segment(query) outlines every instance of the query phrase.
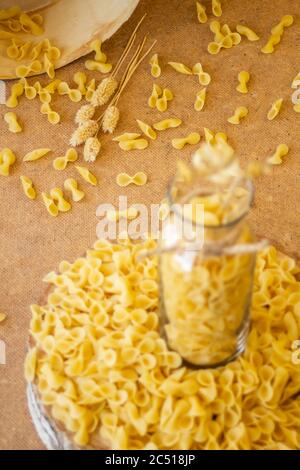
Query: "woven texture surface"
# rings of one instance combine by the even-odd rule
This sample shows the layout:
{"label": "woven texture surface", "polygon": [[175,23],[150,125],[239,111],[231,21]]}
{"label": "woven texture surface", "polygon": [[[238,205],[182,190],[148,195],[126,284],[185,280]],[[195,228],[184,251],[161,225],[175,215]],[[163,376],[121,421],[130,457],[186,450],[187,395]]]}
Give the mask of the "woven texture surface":
{"label": "woven texture surface", "polygon": [[[143,151],[125,153],[108,137],[102,138],[103,149],[101,158],[89,167],[99,180],[97,188],[81,184],[86,193],[86,199],[73,207],[72,211],[53,220],[47,213],[40,196],[33,202],[26,199],[20,186],[20,174],[32,178],[39,194],[55,186],[62,187],[64,179],[79,176],[71,165],[63,172],[56,172],[52,166],[53,158],[65,154],[73,127],[73,117],[79,105],[71,104],[67,97],[55,97],[52,105],[61,114],[62,123],[52,127],[39,112],[39,102],[22,99],[16,112],[24,126],[24,133],[16,136],[7,132],[3,117],[6,107],[0,105],[0,148],[9,147],[17,154],[17,161],[9,178],[0,177],[0,280],[2,288],[0,311],[7,314],[8,318],[0,328],[0,339],[5,341],[7,349],[7,364],[0,367],[0,449],[38,449],[42,448],[29,417],[27,409],[23,368],[30,316],[29,304],[39,302],[44,290],[42,279],[47,272],[56,268],[61,259],[72,260],[81,255],[96,237],[96,208],[101,203],[116,203],[119,195],[127,195],[130,203],[157,203],[164,197],[166,184],[174,172],[177,156],[190,157],[191,146],[179,151],[172,148],[171,139],[196,131],[203,133],[203,126],[219,131],[225,131],[243,163],[255,159],[262,160],[271,154],[279,143],[287,143],[291,150],[283,165],[275,168],[270,176],[262,178],[257,184],[255,205],[251,215],[252,226],[257,235],[267,237],[282,250],[296,257],[300,248],[300,219],[299,214],[300,184],[300,115],[293,112],[291,100],[291,82],[300,69],[298,46],[300,42],[300,3],[296,0],[224,0],[222,21],[233,27],[239,23],[252,27],[262,39],[254,44],[244,39],[240,45],[214,56],[208,55],[206,48],[212,37],[208,24],[201,25],[197,22],[194,0],[142,0],[133,16],[112,39],[105,43],[104,49],[112,63],[116,63],[136,22],[147,11],[147,16],[138,37],[148,34],[150,40],[158,39],[154,52],[159,54],[163,72],[157,83],[172,90],[176,98],[170,104],[168,112],[163,114],[146,106],[153,82],[146,60],[134,77],[120,101],[121,120],[117,132],[137,131],[136,118],[152,123],[172,115],[183,119],[184,126],[163,133]],[[195,113],[193,106],[196,92],[201,88],[196,77],[181,76],[165,64],[169,61],[178,61],[190,66],[199,61],[212,76],[212,82],[208,89],[207,103],[203,112]],[[295,24],[286,30],[281,43],[274,54],[264,56],[259,50],[267,40],[270,30],[284,14],[295,14]],[[144,188],[130,187],[122,190],[115,183],[116,174],[123,171],[133,174],[138,171],[145,171],[150,179]],[[23,164],[21,159],[26,153],[38,147],[50,147],[54,152],[39,162]],[[247,70],[251,73],[250,92],[245,96],[236,92],[237,75],[240,70]],[[249,106],[249,115],[239,127],[227,123],[235,108],[241,105]],[[83,69],[84,59],[58,71],[57,77],[70,83],[75,72]],[[266,115],[273,101],[281,97],[285,99],[279,118],[272,122],[267,121]],[[99,74],[88,72],[88,77],[101,79]]]}

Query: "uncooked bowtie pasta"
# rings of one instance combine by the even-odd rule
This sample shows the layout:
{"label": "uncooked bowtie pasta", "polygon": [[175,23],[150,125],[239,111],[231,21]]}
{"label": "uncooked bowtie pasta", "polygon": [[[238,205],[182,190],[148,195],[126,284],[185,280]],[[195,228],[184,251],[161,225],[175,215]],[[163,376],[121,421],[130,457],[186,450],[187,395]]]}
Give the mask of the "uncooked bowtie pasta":
{"label": "uncooked bowtie pasta", "polygon": [[53,166],[55,170],[59,170],[60,171],[65,170],[68,164],[68,163],[72,163],[78,160],[78,154],[77,152],[73,147],[66,152],[65,156],[56,158],[53,162]]}
{"label": "uncooked bowtie pasta", "polygon": [[18,106],[19,102],[19,98],[23,95],[24,91],[24,86],[23,84],[19,82],[14,84],[11,89],[11,93],[9,97],[6,102],[6,106],[9,108],[15,108]]}
{"label": "uncooked bowtie pasta", "polygon": [[33,183],[31,179],[25,176],[21,176],[20,179],[23,189],[24,192],[27,197],[32,200],[36,199],[37,193],[36,195],[36,191],[33,185]]}
{"label": "uncooked bowtie pasta", "polygon": [[147,175],[143,172],[138,172],[133,176],[131,176],[126,173],[121,173],[117,175],[116,180],[117,185],[121,187],[126,187],[130,185],[131,184],[133,184],[137,186],[143,186],[147,183],[148,179]]}
{"label": "uncooked bowtie pasta", "polygon": [[32,162],[38,160],[47,155],[51,152],[51,149],[47,148],[39,148],[41,149],[36,149],[26,154],[23,159],[23,162]]}
{"label": "uncooked bowtie pasta", "polygon": [[194,105],[194,109],[197,111],[201,111],[204,107],[206,99],[207,88],[204,88],[198,92],[196,96],[196,99]]}
{"label": "uncooked bowtie pasta", "polygon": [[241,35],[245,36],[248,40],[252,42],[257,41],[260,39],[258,35],[251,29],[248,27],[244,25],[237,25],[236,28],[237,32]]}
{"label": "uncooked bowtie pasta", "polygon": [[53,125],[55,125],[59,124],[60,120],[61,119],[59,114],[51,108],[50,104],[48,103],[43,103],[41,106],[40,110],[42,115],[47,115],[48,122]]}
{"label": "uncooked bowtie pasta", "polygon": [[282,107],[283,101],[282,97],[273,103],[267,115],[268,120],[270,120],[270,121],[276,118],[278,115]]}
{"label": "uncooked bowtie pasta", "polygon": [[278,24],[273,27],[271,31],[271,35],[268,41],[265,46],[261,49],[261,52],[268,54],[273,53],[275,49],[275,46],[279,44],[281,40],[284,33],[284,29],[290,26],[294,23],[294,19],[292,15],[285,15]]}
{"label": "uncooked bowtie pasta", "polygon": [[94,186],[96,186],[98,183],[96,176],[91,173],[86,167],[79,166],[75,166],[76,169],[82,178],[88,183]]}
{"label": "uncooked bowtie pasta", "polygon": [[125,140],[119,141],[119,147],[123,150],[127,151],[136,150],[142,150],[146,149],[149,145],[149,143],[146,139],[140,138],[136,138],[138,139],[130,140]]}
{"label": "uncooked bowtie pasta", "polygon": [[250,75],[249,72],[245,71],[243,71],[238,74],[238,79],[239,83],[237,87],[236,88],[237,91],[244,94],[248,93],[248,83],[250,79]]}
{"label": "uncooked bowtie pasta", "polygon": [[10,132],[14,133],[18,133],[22,132],[23,129],[19,122],[17,117],[15,113],[11,112],[7,112],[9,113],[5,113],[4,118],[5,122],[8,124],[8,128]]}
{"label": "uncooked bowtie pasta", "polygon": [[243,106],[236,108],[235,112],[234,113],[228,120],[229,123],[237,125],[240,124],[241,120],[245,118],[248,114],[249,112],[247,108]]}
{"label": "uncooked bowtie pasta", "polygon": [[184,148],[187,144],[191,145],[195,145],[199,143],[201,138],[199,133],[195,132],[191,133],[186,137],[182,138],[176,138],[172,140],[172,146],[176,149],[180,150]]}
{"label": "uncooked bowtie pasta", "polygon": [[289,152],[289,147],[285,144],[282,144],[278,145],[275,152],[272,156],[268,158],[267,163],[271,165],[279,165],[283,163],[283,157],[285,157]]}
{"label": "uncooked bowtie pasta", "polygon": [[74,202],[78,202],[82,200],[85,196],[85,193],[79,189],[79,187],[78,183],[75,179],[71,178],[68,179],[64,181],[64,188],[65,190],[70,192],[71,194],[72,199]]}
{"label": "uncooked bowtie pasta", "polygon": [[158,130],[159,131],[163,131],[171,128],[175,128],[179,127],[182,123],[182,120],[178,118],[171,118],[173,117],[166,119],[156,123],[153,125],[154,129]]}
{"label": "uncooked bowtie pasta", "polygon": [[0,175],[5,177],[10,176],[10,172],[12,167],[16,161],[16,157],[14,153],[11,149],[7,148],[5,148],[0,151]]}
{"label": "uncooked bowtie pasta", "polygon": [[156,140],[157,136],[156,132],[153,130],[151,126],[150,126],[146,123],[138,119],[137,118],[137,123],[142,132],[148,137],[153,140]]}
{"label": "uncooked bowtie pasta", "polygon": [[154,54],[151,58],[149,62],[149,63],[151,66],[151,75],[155,78],[159,78],[161,75],[161,68],[159,64],[158,55],[159,54]]}
{"label": "uncooked bowtie pasta", "polygon": [[50,190],[50,195],[52,199],[55,203],[59,212],[66,212],[70,211],[72,207],[70,203],[65,199],[63,192],[60,188],[54,188]]}
{"label": "uncooked bowtie pasta", "polygon": [[207,17],[206,11],[206,7],[199,2],[198,1],[196,2],[197,16],[199,23],[203,24],[206,23],[208,18]]}

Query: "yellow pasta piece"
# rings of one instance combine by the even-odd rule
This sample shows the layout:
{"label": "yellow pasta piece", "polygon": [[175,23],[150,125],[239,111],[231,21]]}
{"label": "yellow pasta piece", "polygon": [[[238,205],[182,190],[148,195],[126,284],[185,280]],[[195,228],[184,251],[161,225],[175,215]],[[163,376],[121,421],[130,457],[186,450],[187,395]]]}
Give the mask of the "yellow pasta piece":
{"label": "yellow pasta piece", "polygon": [[92,79],[87,86],[85,97],[85,99],[89,102],[91,102],[93,98],[96,87],[96,80],[94,79]]}
{"label": "yellow pasta piece", "polygon": [[196,2],[197,16],[199,23],[203,24],[206,23],[208,18],[207,17],[206,11],[206,7],[199,2],[198,1]]}
{"label": "yellow pasta piece", "polygon": [[76,72],[73,79],[77,86],[78,86],[78,90],[81,92],[82,96],[85,96],[87,90],[86,89],[87,77],[85,73],[81,72]]}
{"label": "yellow pasta piece", "polygon": [[71,210],[71,205],[64,197],[63,191],[59,188],[54,188],[50,191],[50,195],[54,202],[56,202],[57,207],[60,212],[67,212]]}
{"label": "yellow pasta piece", "polygon": [[82,97],[82,96],[81,92],[77,89],[71,89],[67,83],[65,82],[61,82],[58,86],[58,92],[60,96],[68,95],[71,101],[76,103],[81,101]]}
{"label": "yellow pasta piece", "polygon": [[185,137],[186,138],[177,138],[172,140],[172,146],[176,149],[183,149],[187,144],[191,145],[195,145],[199,143],[200,139],[200,135],[201,134],[194,132]]}
{"label": "yellow pasta piece", "polygon": [[149,142],[145,139],[141,138],[137,139],[131,140],[123,140],[119,142],[119,147],[123,150],[127,151],[136,150],[141,150],[145,149],[149,146]]}
{"label": "yellow pasta piece", "polygon": [[221,25],[219,21],[215,20],[211,22],[209,27],[210,27],[211,32],[214,34],[214,41],[217,43],[221,42],[224,40],[224,36],[222,32],[221,31]]}
{"label": "yellow pasta piece", "polygon": [[0,313],[0,323],[4,322],[4,320],[5,320],[7,316],[3,313]]}
{"label": "yellow pasta piece", "polygon": [[148,137],[153,140],[156,140],[157,136],[156,132],[152,129],[152,127],[147,124],[146,123],[142,121],[137,119],[137,123],[142,132]]}
{"label": "yellow pasta piece", "polygon": [[31,100],[35,99],[36,95],[37,95],[37,91],[35,87],[30,85],[26,79],[27,78],[22,78],[21,80],[20,78],[20,82],[24,87],[25,95],[27,99]]}
{"label": "yellow pasta piece", "polygon": [[78,183],[75,179],[71,178],[65,180],[64,185],[65,190],[71,192],[72,198],[72,199],[74,202],[78,202],[82,200],[85,196],[85,193],[78,188]]}
{"label": "yellow pasta piece", "polygon": [[167,88],[166,87],[163,91],[162,97],[157,99],[156,102],[156,108],[161,112],[165,112],[168,108],[168,102],[172,100],[173,100],[174,97],[172,91]]}
{"label": "yellow pasta piece", "polygon": [[36,192],[33,186],[33,183],[31,179],[25,176],[21,176],[20,179],[25,195],[30,199],[33,200],[36,198]]}
{"label": "yellow pasta piece", "polygon": [[149,63],[151,66],[151,75],[155,78],[157,78],[161,76],[161,68],[159,64],[158,58],[158,54],[154,54],[151,58],[149,62]]}
{"label": "yellow pasta piece", "polygon": [[75,166],[76,169],[80,175],[85,181],[94,186],[96,186],[98,182],[96,176],[95,176],[85,167],[79,166]]}
{"label": "yellow pasta piece", "polygon": [[257,41],[260,39],[258,35],[251,29],[248,27],[244,25],[237,25],[236,28],[237,32],[241,35],[245,36],[248,40],[252,42]]}
{"label": "yellow pasta piece", "polygon": [[38,160],[45,156],[50,152],[51,152],[51,149],[45,148],[41,148],[32,151],[26,154],[23,159],[23,162],[30,162]]}
{"label": "yellow pasta piece", "polygon": [[219,17],[222,15],[222,10],[221,1],[219,0],[212,0],[212,11],[214,15],[214,16]]}
{"label": "yellow pasta piece", "polygon": [[0,151],[0,175],[3,176],[9,176],[12,165],[15,163],[16,159],[15,155],[12,151],[12,150],[8,148],[5,148]]}
{"label": "yellow pasta piece", "polygon": [[11,112],[9,112],[4,115],[4,119],[6,123],[7,123],[9,127],[9,131],[13,133],[18,133],[22,132],[23,129],[22,128],[18,121],[18,119],[15,113]]}
{"label": "yellow pasta piece", "polygon": [[53,162],[53,166],[55,170],[59,170],[60,171],[65,170],[68,164],[77,161],[78,157],[78,153],[77,152],[74,148],[69,148],[65,155],[66,156],[56,158]]}
{"label": "yellow pasta piece", "polygon": [[22,26],[22,27],[26,27],[25,31],[28,31],[35,36],[39,36],[43,34],[44,33],[44,29],[38,23],[34,22],[30,16],[26,13],[21,13],[19,20]]}
{"label": "yellow pasta piece", "polygon": [[0,21],[4,21],[14,17],[19,16],[22,12],[21,8],[18,6],[12,6],[12,7],[0,10]]}
{"label": "yellow pasta piece", "polygon": [[32,62],[31,63],[29,66],[21,65],[20,66],[16,68],[16,76],[19,78],[25,78],[29,76],[31,74],[37,74],[41,72],[43,68],[43,67],[40,61],[38,60],[36,60]]}
{"label": "yellow pasta piece", "polygon": [[280,111],[282,106],[283,100],[284,99],[278,99],[272,104],[271,108],[268,113],[267,117],[270,121],[276,118]]}
{"label": "yellow pasta piece", "polygon": [[158,130],[159,131],[163,131],[171,128],[175,128],[179,127],[182,123],[182,120],[178,118],[170,118],[166,119],[156,123],[153,125],[154,129]]}
{"label": "yellow pasta piece", "polygon": [[234,45],[230,36],[225,36],[220,42],[216,42],[216,41],[209,43],[207,51],[212,55],[215,55],[219,53],[220,52],[222,48],[230,48]]}
{"label": "yellow pasta piece", "polygon": [[245,118],[248,114],[248,110],[246,107],[242,106],[236,109],[234,113],[228,120],[229,123],[237,125],[240,124],[241,119]]}
{"label": "yellow pasta piece", "polygon": [[95,56],[94,60],[98,62],[105,63],[107,62],[107,56],[101,51],[102,43],[100,40],[94,40],[91,44],[91,51],[93,51],[95,52]]}
{"label": "yellow pasta piece", "polygon": [[60,121],[60,115],[52,109],[49,103],[46,102],[41,105],[41,109],[40,110],[42,114],[47,115],[48,121],[49,123],[53,125],[57,125]]}
{"label": "yellow pasta piece", "polygon": [[19,53],[16,59],[19,61],[21,61],[26,58],[30,49],[32,45],[32,43],[31,42],[27,42],[20,46],[19,47]]}
{"label": "yellow pasta piece", "polygon": [[55,68],[53,63],[51,62],[47,53],[45,53],[44,56],[44,67],[45,71],[51,80],[55,78]]}
{"label": "yellow pasta piece", "polygon": [[110,73],[112,69],[112,64],[99,62],[92,60],[88,60],[85,62],[85,66],[87,70],[92,71],[96,71],[101,73],[104,74]]}
{"label": "yellow pasta piece", "polygon": [[126,210],[122,211],[108,211],[106,215],[106,216],[108,220],[113,222],[117,222],[121,219],[133,220],[137,218],[139,214],[139,212],[134,206],[130,207]]}
{"label": "yellow pasta piece", "polygon": [[236,88],[237,91],[244,94],[248,93],[248,87],[247,85],[250,79],[250,75],[249,72],[245,71],[243,71],[238,74],[238,79],[239,83],[237,87]]}
{"label": "yellow pasta piece", "polygon": [[140,136],[141,138],[141,134],[137,133],[125,133],[112,139],[114,141],[118,142],[122,142],[134,140],[139,138]]}
{"label": "yellow pasta piece", "polygon": [[6,102],[6,106],[9,108],[14,108],[18,106],[19,102],[19,98],[23,95],[24,91],[24,85],[21,83],[17,83],[12,86],[11,91],[10,97],[8,98]]}
{"label": "yellow pasta piece", "polygon": [[57,91],[58,87],[61,82],[61,80],[57,79],[54,80],[49,83],[49,84],[44,87],[43,86],[43,91],[47,93],[53,94]]}
{"label": "yellow pasta piece", "polygon": [[273,27],[271,31],[271,36],[270,36],[268,41],[264,47],[260,51],[266,54],[274,52],[275,48],[276,45],[280,43],[282,36],[284,32],[284,28],[291,26],[293,24],[294,20],[292,15],[285,15],[278,24]]}
{"label": "yellow pasta piece", "polygon": [[42,194],[43,201],[49,214],[53,217],[57,217],[59,213],[59,212],[58,208],[53,199],[51,196],[44,192]]}
{"label": "yellow pasta piece", "polygon": [[134,175],[135,176],[130,176],[126,173],[121,173],[117,175],[116,182],[120,187],[126,187],[131,184],[133,184],[137,186],[142,186],[146,184],[148,179],[146,174],[143,172],[139,172]]}
{"label": "yellow pasta piece", "polygon": [[25,378],[28,383],[33,382],[35,378],[37,362],[37,348],[31,348],[29,352],[26,357],[25,364]]}
{"label": "yellow pasta piece", "polygon": [[198,63],[193,66],[192,72],[194,75],[198,75],[200,85],[207,86],[211,81],[211,76],[207,73],[203,71],[203,68],[201,63]]}
{"label": "yellow pasta piece", "polygon": [[205,104],[206,98],[207,89],[205,88],[204,88],[198,92],[196,96],[196,99],[194,105],[194,109],[197,111],[201,111],[203,108]]}
{"label": "yellow pasta piece", "polygon": [[154,108],[156,107],[157,99],[163,94],[163,90],[158,85],[154,84],[153,85],[152,93],[148,101],[148,103],[149,107]]}
{"label": "yellow pasta piece", "polygon": [[192,75],[192,70],[188,67],[182,63],[174,62],[168,62],[168,63],[173,69],[182,74],[191,75]]}
{"label": "yellow pasta piece", "polygon": [[44,42],[42,41],[38,43],[32,48],[30,55],[30,58],[32,61],[37,60],[40,56],[42,52],[44,44]]}
{"label": "yellow pasta piece", "polygon": [[7,57],[11,59],[17,60],[19,56],[19,50],[20,44],[16,38],[14,36],[11,40],[11,43],[6,50]]}
{"label": "yellow pasta piece", "polygon": [[278,145],[275,152],[272,156],[268,158],[267,162],[272,165],[277,165],[282,164],[283,161],[282,158],[287,155],[289,151],[289,147],[285,144],[281,144],[279,145]]}

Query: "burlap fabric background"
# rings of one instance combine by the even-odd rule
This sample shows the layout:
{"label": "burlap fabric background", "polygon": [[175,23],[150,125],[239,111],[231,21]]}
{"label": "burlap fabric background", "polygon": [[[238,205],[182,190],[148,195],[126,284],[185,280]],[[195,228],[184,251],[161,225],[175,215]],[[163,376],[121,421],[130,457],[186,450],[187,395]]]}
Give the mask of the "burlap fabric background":
{"label": "burlap fabric background", "polygon": [[[177,155],[189,158],[191,151],[190,147],[181,152],[174,150],[170,142],[174,136],[183,136],[193,131],[202,131],[203,126],[228,132],[230,140],[244,163],[252,159],[263,159],[273,152],[278,143],[287,143],[291,150],[283,165],[274,169],[271,176],[263,178],[257,185],[256,202],[251,216],[253,228],[258,235],[267,237],[285,252],[297,256],[300,246],[300,219],[299,215],[300,177],[300,116],[292,111],[290,84],[300,68],[300,2],[296,0],[224,0],[222,21],[233,27],[239,22],[250,26],[261,36],[262,42],[251,43],[244,39],[241,45],[211,57],[205,50],[212,37],[208,26],[197,23],[194,0],[142,0],[130,21],[103,47],[110,60],[115,64],[137,20],[145,13],[149,14],[138,36],[148,35],[150,40],[158,39],[156,48],[164,71],[157,83],[174,91],[175,98],[165,116],[175,115],[183,119],[184,126],[164,133],[144,151],[125,153],[109,138],[103,138],[103,154],[90,169],[99,177],[99,185],[95,188],[82,184],[87,196],[82,203],[74,205],[73,210],[54,219],[49,216],[39,197],[34,203],[26,199],[20,187],[19,176],[24,174],[32,178],[39,193],[55,186],[61,186],[66,177],[77,177],[76,170],[71,166],[64,172],[55,172],[52,167],[53,157],[64,155],[73,126],[73,117],[78,105],[72,105],[66,97],[54,98],[53,107],[61,113],[62,121],[60,125],[52,127],[39,112],[39,101],[31,102],[23,99],[17,113],[24,126],[25,132],[17,136],[8,133],[3,118],[7,108],[0,106],[0,147],[11,147],[16,153],[18,160],[9,178],[0,177],[0,225],[1,233],[0,256],[0,311],[8,313],[8,319],[0,328],[0,339],[5,340],[7,347],[7,365],[0,367],[0,449],[38,449],[42,448],[31,423],[27,410],[23,366],[30,316],[29,305],[39,301],[44,289],[42,278],[49,270],[54,270],[62,259],[72,260],[81,255],[96,237],[96,207],[103,202],[116,203],[120,194],[127,195],[131,203],[158,203],[164,195],[167,182],[174,171]],[[118,132],[134,131],[136,118],[152,123],[162,118],[162,114],[147,107],[153,81],[146,61],[129,85],[120,102],[121,118]],[[165,64],[169,61],[181,61],[190,66],[199,61],[212,76],[212,82],[208,90],[207,104],[203,112],[196,113],[193,108],[195,94],[200,88],[197,78],[179,75]],[[262,55],[260,49],[268,37],[270,29],[285,14],[295,14],[295,25],[287,30],[275,54]],[[123,170],[131,174],[141,170],[149,175],[149,183],[143,188],[129,187],[122,191],[115,183],[115,176]],[[51,147],[54,154],[32,164],[22,164],[22,158],[25,153],[37,147]],[[237,73],[246,69],[251,73],[250,94],[243,96],[235,91]],[[250,111],[249,117],[239,126],[232,126],[226,122],[237,105],[247,105]],[[269,123],[266,114],[272,102],[279,97],[284,98],[284,106],[278,119]],[[74,72],[83,69],[83,60],[58,72],[57,77],[71,82]],[[89,77],[102,77],[90,72]]]}

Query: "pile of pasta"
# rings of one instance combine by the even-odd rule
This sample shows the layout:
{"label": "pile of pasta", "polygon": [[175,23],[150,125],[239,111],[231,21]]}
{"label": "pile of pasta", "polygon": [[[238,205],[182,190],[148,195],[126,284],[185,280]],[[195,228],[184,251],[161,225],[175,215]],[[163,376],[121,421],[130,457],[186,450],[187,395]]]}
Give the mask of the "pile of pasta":
{"label": "pile of pasta", "polygon": [[26,358],[25,373],[27,381],[34,384],[41,402],[55,423],[66,430],[80,449],[97,442],[114,449],[130,450],[145,449],[300,449],[300,367],[292,359],[292,344],[300,336],[300,283],[297,277],[300,271],[294,260],[282,255],[272,246],[258,255],[252,305],[252,323],[246,352],[234,362],[218,369],[194,371],[182,366],[178,353],[170,351],[159,333],[157,259],[142,255],[156,247],[156,242],[150,239],[140,243],[133,243],[127,240],[115,244],[99,239],[85,256],[72,263],[62,261],[57,272],[50,272],[44,280],[52,286],[46,305],[32,305],[31,336],[31,348]]}

